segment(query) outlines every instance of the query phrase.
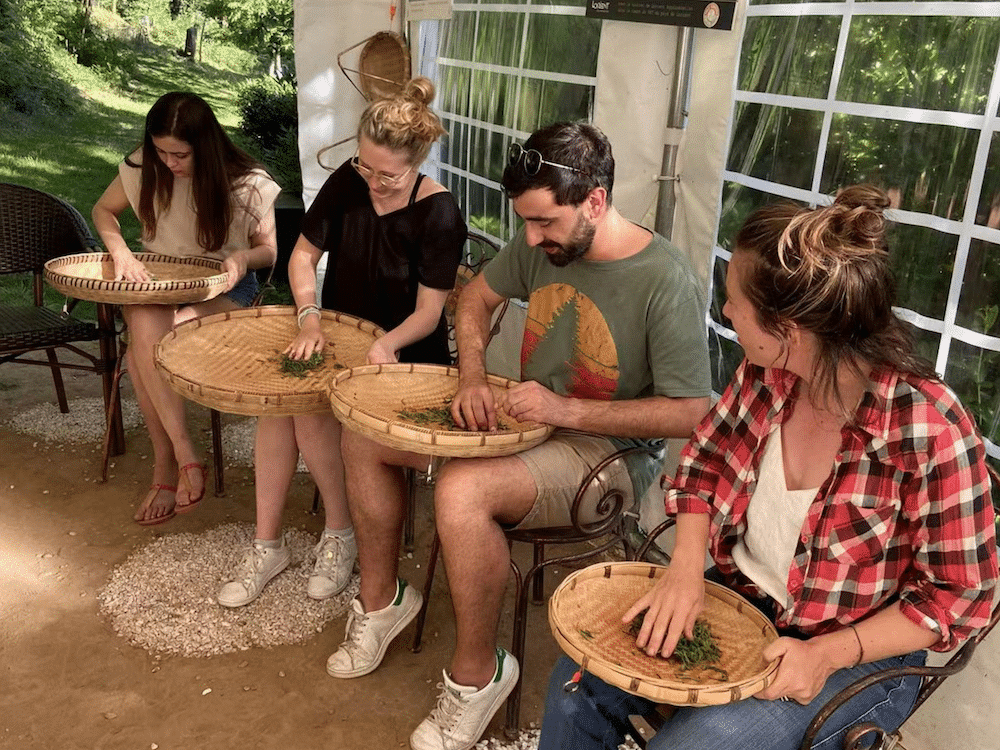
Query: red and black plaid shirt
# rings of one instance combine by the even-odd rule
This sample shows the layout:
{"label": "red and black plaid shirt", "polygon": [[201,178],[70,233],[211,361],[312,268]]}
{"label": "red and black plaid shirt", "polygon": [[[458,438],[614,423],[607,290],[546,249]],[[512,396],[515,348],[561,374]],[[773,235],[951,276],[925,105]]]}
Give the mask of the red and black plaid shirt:
{"label": "red and black plaid shirt", "polygon": [[[777,602],[777,625],[810,634],[829,632],[861,619],[898,598],[907,618],[942,635],[933,650],[948,651],[988,621],[998,573],[994,518],[983,446],[971,417],[943,383],[882,370],[872,374],[873,385],[858,407],[857,424],[845,426],[832,472],[819,489],[804,522],[787,579],[791,608]],[[666,513],[710,513],[711,552],[720,571],[733,586],[757,597],[765,596],[736,567],[731,550],[746,528],[746,509],[755,488],[767,437],[792,414],[797,377],[787,371],[761,368],[744,361],[720,401],[696,429],[695,437],[685,448],[673,486],[666,492]]]}

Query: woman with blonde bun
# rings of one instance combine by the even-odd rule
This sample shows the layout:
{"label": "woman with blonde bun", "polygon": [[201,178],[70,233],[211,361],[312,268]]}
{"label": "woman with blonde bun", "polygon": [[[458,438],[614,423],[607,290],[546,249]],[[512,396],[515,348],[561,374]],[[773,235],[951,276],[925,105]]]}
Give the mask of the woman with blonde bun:
{"label": "woman with blonde bun", "polygon": [[[284,351],[292,359],[306,359],[324,347],[316,289],[316,266],[323,252],[330,254],[320,300],[322,306],[372,321],[387,331],[367,352],[368,363],[425,362],[445,364],[450,361],[443,307],[454,282],[468,230],[453,196],[440,184],[417,171],[434,143],[445,131],[429,105],[435,92],[431,81],[420,76],[408,82],[401,94],[369,104],[358,123],[358,151],[328,178],[304,217],[301,233],[289,259],[289,281],[298,311],[299,333]],[[334,596],[348,585],[357,552],[346,497],[340,445],[341,427],[332,413],[264,418],[258,421],[255,451],[257,535],[231,580],[219,590],[218,602],[234,608],[254,601],[266,583],[288,566],[290,554],[279,529],[285,501],[300,451],[324,501],[326,525],[316,549],[316,565],[306,591],[315,600]]]}
{"label": "woman with blonde bun", "polygon": [[[666,512],[677,517],[677,534],[670,567],[642,599],[622,602],[623,624],[645,610],[635,646],[651,656],[669,657],[682,634],[689,637],[705,606],[705,551],[710,550],[715,566],[708,576],[752,600],[774,623],[780,636],[763,649],[763,660],[779,662],[772,682],[752,698],[718,706],[678,709],[646,746],[651,749],[795,750],[802,745],[807,726],[835,693],[874,672],[923,665],[927,650],[950,651],[988,622],[997,581],[997,549],[984,446],[972,417],[929,365],[914,355],[908,334],[893,311],[895,288],[885,235],[887,195],[862,184],[844,189],[830,206],[809,209],[786,203],[753,212],[737,235],[727,274],[725,315],[730,319],[746,356],[724,394],[696,430],[665,493]],[[579,668],[563,656],[551,676],[539,750],[616,748],[630,730],[628,715],[649,715],[654,705],[585,673],[574,693],[562,688]],[[895,675],[860,692],[828,718],[811,744],[812,748],[840,748],[850,727],[863,720],[891,734],[913,710],[922,677]]]}

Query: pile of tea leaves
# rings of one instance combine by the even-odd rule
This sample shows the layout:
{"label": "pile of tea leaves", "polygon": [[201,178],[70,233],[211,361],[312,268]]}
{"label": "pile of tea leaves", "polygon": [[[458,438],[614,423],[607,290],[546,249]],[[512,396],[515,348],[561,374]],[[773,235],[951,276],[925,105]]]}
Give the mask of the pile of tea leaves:
{"label": "pile of tea leaves", "polygon": [[410,410],[401,410],[397,413],[400,418],[412,423],[423,426],[439,425],[448,430],[457,430],[461,429],[455,422],[451,413],[451,399],[449,398],[442,405]]}
{"label": "pile of tea leaves", "polygon": [[280,365],[280,372],[291,377],[301,378],[305,378],[309,372],[317,369],[321,367],[326,359],[321,351],[317,350],[307,359],[296,359],[290,358],[286,353],[281,353],[279,361]]}
{"label": "pile of tea leaves", "polygon": [[[720,674],[723,681],[728,681],[728,674],[723,670],[713,666],[720,660],[721,654],[710,626],[704,619],[697,619],[693,629],[693,638],[689,639],[686,635],[682,634],[673,652],[669,658],[680,663],[682,671],[701,668],[709,669]],[[637,637],[642,627],[646,611],[644,610],[633,619],[627,630],[630,635]]]}

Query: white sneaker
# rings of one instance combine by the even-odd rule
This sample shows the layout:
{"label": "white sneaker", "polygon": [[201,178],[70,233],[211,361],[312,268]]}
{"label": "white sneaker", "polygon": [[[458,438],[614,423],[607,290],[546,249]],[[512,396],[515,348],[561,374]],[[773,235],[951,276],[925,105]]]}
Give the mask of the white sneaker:
{"label": "white sneaker", "polygon": [[345,639],[337,651],[327,659],[327,673],[336,678],[350,678],[365,675],[375,670],[383,659],[389,644],[418,614],[422,601],[422,595],[400,578],[397,582],[397,592],[394,600],[388,607],[368,613],[364,612],[363,606],[358,598],[352,600],[346,628]]}
{"label": "white sneaker", "polygon": [[252,543],[251,547],[237,568],[232,580],[224,584],[219,591],[217,597],[219,604],[228,607],[237,607],[245,605],[257,598],[265,585],[289,565],[291,553],[283,538],[281,546],[276,548],[266,547],[256,542]]}
{"label": "white sneaker", "polygon": [[346,540],[337,536],[329,535],[324,531],[315,547],[316,561],[313,571],[307,582],[307,595],[313,599],[322,600],[335,596],[346,588],[351,578],[357,553],[357,546],[355,540]]}
{"label": "white sneaker", "polygon": [[443,671],[444,682],[437,685],[441,691],[437,705],[428,717],[423,720],[410,737],[410,747],[414,750],[467,750],[473,747],[486,729],[491,719],[515,687],[519,674],[519,669],[516,659],[502,648],[496,648],[497,667],[493,680],[482,689],[457,684]]}

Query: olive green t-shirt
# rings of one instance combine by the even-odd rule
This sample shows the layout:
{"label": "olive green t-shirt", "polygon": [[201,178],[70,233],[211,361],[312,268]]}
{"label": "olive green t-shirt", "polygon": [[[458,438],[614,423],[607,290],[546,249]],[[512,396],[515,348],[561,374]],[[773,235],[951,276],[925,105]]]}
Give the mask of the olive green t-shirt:
{"label": "olive green t-shirt", "polygon": [[[542,249],[527,245],[523,228],[483,271],[486,283],[497,295],[528,301],[527,317],[520,356],[521,380],[535,380],[559,395],[598,400],[619,400],[658,396],[690,398],[710,396],[711,388],[706,329],[704,296],[686,258],[663,237],[654,233],[648,245],[636,254],[614,261],[576,260],[562,268],[551,265]],[[629,465],[639,497],[658,468],[652,460],[647,468]],[[659,441],[610,439],[622,447],[637,445],[656,446]]]}

